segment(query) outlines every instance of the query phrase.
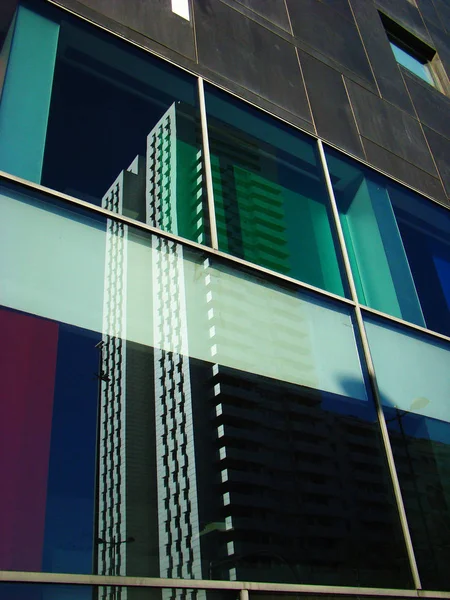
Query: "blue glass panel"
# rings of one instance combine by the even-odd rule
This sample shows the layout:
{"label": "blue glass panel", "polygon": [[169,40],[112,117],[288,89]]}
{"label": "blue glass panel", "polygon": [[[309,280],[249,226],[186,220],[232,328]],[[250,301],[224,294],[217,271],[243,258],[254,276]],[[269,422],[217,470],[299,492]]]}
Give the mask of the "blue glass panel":
{"label": "blue glass panel", "polygon": [[398,225],[404,244],[426,322],[428,328],[435,330],[450,336],[450,212],[410,191],[399,186],[389,185],[388,189]]}
{"label": "blue glass panel", "polygon": [[0,108],[0,169],[40,184],[43,161],[54,69],[59,31],[59,25],[53,21],[38,14],[21,5],[17,14],[14,34]]}
{"label": "blue glass panel", "polygon": [[428,66],[413,56],[402,49],[394,43],[390,42],[394,55],[398,63],[431,85],[435,85],[434,81],[429,70]]}

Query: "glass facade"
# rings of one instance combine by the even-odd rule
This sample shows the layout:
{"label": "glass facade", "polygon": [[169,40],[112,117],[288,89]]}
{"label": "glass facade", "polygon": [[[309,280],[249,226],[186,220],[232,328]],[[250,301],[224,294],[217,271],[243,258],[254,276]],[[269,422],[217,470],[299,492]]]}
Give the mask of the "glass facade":
{"label": "glass facade", "polygon": [[[349,308],[274,283],[110,219],[69,210],[6,186],[1,193],[3,253],[11,258],[2,269],[2,329],[10,349],[1,366],[6,383],[4,481],[12,493],[0,514],[7,520],[13,506],[18,520],[5,526],[1,566],[6,569],[196,578],[207,578],[377,585],[402,587],[409,584],[408,568],[372,400],[366,388]],[[383,535],[386,531],[392,532],[389,547]],[[23,471],[34,473],[24,480]]]}
{"label": "glass facade", "polygon": [[[43,3],[21,3],[8,40],[8,61],[0,107],[0,211],[0,295],[1,369],[0,472],[0,571],[9,571],[257,582],[414,590],[418,585],[415,563],[424,589],[449,590],[450,490],[449,486],[450,212],[329,148],[324,161],[317,141],[207,84],[204,105],[199,102],[198,80]],[[236,596],[234,591],[126,589],[103,586],[67,588],[67,594],[106,598]],[[8,599],[64,595],[62,587],[11,583],[0,588]],[[37,91],[33,100],[23,92],[31,80]]]}

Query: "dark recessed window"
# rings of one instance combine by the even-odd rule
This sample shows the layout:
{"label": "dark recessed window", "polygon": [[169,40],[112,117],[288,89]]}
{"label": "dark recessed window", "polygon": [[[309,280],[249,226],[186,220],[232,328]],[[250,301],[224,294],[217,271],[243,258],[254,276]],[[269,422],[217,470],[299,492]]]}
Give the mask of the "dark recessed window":
{"label": "dark recessed window", "polygon": [[384,14],[380,13],[380,17],[384,26],[395,58],[400,65],[427,83],[441,89],[438,72],[438,60],[435,50],[396,23]]}
{"label": "dark recessed window", "polygon": [[394,41],[390,40],[390,44],[395,57],[398,63],[423,80],[432,85],[436,85],[435,81],[432,74],[431,65],[427,62],[425,62],[404,49]]}

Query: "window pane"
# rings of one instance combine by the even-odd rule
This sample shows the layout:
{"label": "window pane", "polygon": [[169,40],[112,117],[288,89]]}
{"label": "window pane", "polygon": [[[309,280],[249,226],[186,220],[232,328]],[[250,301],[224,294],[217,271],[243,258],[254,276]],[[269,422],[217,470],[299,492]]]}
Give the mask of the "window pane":
{"label": "window pane", "polygon": [[432,77],[428,66],[420,61],[412,55],[401,48],[394,43],[390,42],[392,50],[397,61],[401,65],[431,85],[435,85],[434,81]]}
{"label": "window pane", "polygon": [[337,153],[327,150],[327,159],[353,274],[360,302],[379,310],[424,326],[424,319],[398,226],[390,202],[386,187],[387,180],[361,167],[354,162],[340,157]]}
{"label": "window pane", "polygon": [[395,215],[402,238],[419,297],[426,324],[430,328],[450,336],[450,212],[438,206],[410,191],[395,185],[389,185],[388,189]]}
{"label": "window pane", "polygon": [[330,222],[328,199],[314,142],[271,118],[209,87],[206,98],[216,214],[220,249],[239,257],[341,295],[344,293]]}
{"label": "window pane", "polygon": [[[207,242],[204,220],[202,162],[197,104],[196,79],[93,28],[71,19],[69,15],[55,10],[42,14],[20,6],[0,113],[0,122],[5,125],[0,144],[0,168],[4,170],[160,228],[202,243]],[[31,84],[33,95],[28,94]]]}
{"label": "window pane", "polygon": [[427,589],[450,590],[450,578],[448,568],[450,560],[450,547],[448,543],[450,532],[450,381],[449,375],[450,346],[404,329],[397,328],[380,321],[366,319],[366,327],[397,469],[423,587]]}
{"label": "window pane", "polygon": [[144,234],[131,227],[45,202],[8,187],[2,192],[1,250],[2,406],[1,437],[7,445],[0,459],[1,479],[7,492],[0,497],[0,569],[197,578],[216,578],[400,587],[412,585],[373,404],[366,391],[350,314],[345,306],[298,293],[295,287],[284,288],[191,251],[172,242]]}

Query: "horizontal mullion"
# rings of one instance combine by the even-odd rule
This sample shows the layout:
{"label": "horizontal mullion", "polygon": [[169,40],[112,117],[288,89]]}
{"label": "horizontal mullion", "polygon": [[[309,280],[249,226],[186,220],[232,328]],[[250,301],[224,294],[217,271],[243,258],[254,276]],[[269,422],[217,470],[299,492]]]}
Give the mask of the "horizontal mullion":
{"label": "horizontal mullion", "polygon": [[[184,579],[118,576],[91,575],[13,571],[0,571],[0,582],[19,583],[35,583],[62,584],[133,587],[166,588],[200,589],[209,590],[247,590],[251,592],[266,592],[349,595],[379,597],[377,596],[415,598],[420,596],[417,590],[331,586],[256,582],[247,582],[216,580]],[[450,598],[450,593],[435,591],[419,591],[421,595],[428,598]]]}

